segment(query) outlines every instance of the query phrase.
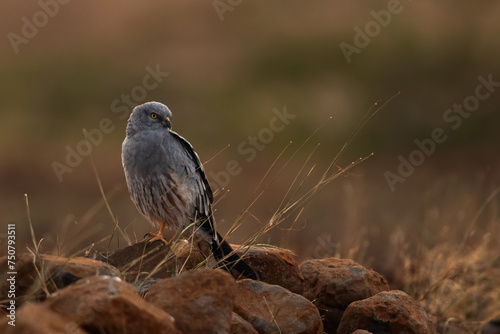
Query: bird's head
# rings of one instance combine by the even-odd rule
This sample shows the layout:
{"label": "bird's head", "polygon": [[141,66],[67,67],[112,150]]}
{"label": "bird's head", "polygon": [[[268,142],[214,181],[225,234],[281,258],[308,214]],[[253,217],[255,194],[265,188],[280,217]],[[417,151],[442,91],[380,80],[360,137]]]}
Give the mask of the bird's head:
{"label": "bird's head", "polygon": [[134,108],[129,118],[127,125],[127,135],[132,135],[140,131],[155,129],[171,129],[171,122],[172,112],[164,104],[157,102],[148,102]]}

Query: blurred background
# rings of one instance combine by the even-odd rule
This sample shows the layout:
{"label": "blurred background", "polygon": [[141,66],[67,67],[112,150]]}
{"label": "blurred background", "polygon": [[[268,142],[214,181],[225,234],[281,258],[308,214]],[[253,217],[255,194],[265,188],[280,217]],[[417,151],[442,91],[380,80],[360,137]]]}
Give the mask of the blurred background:
{"label": "blurred background", "polygon": [[[28,195],[30,213],[37,240],[43,237],[42,250],[66,255],[78,253],[94,243],[97,249],[125,247],[127,235],[133,242],[152,229],[130,201],[121,165],[121,143],[125,134],[126,118],[134,105],[153,100],[167,104],[174,114],[173,129],[190,141],[202,159],[212,184],[217,191],[216,217],[221,234],[226,233],[242,213],[241,226],[230,236],[230,242],[241,243],[263,228],[302,183],[294,198],[299,198],[313,188],[366,114],[387,102],[354,138],[336,162],[332,171],[375,153],[323,188],[298,216],[293,214],[257,240],[293,250],[299,259],[331,256],[350,257],[383,273],[393,284],[398,285],[398,269],[443,243],[465,251],[487,241],[488,249],[498,249],[500,165],[499,153],[500,87],[489,87],[494,92],[474,106],[474,96],[482,78],[500,82],[499,2],[495,1],[472,2],[464,1],[378,1],[362,2],[328,1],[224,1],[84,1],[42,0],[38,2],[6,1],[0,20],[0,30],[4,36],[0,56],[0,134],[0,208],[4,224],[16,223],[18,248],[31,244],[24,193]],[[408,160],[412,152],[419,149],[414,140],[428,140],[435,128],[442,128],[447,140],[436,144],[432,155],[412,154],[418,165],[390,188],[387,171],[397,176],[401,158]],[[472,105],[470,115],[446,122],[443,118],[449,108],[466,100]],[[123,232],[109,243],[117,221]],[[88,131],[93,143],[85,145],[83,129]],[[109,206],[104,203],[99,181]]]}

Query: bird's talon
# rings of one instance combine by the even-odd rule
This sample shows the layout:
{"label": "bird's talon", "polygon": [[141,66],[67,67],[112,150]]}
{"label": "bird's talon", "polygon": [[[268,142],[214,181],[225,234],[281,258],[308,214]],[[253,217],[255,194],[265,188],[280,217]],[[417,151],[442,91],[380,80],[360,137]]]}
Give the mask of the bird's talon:
{"label": "bird's talon", "polygon": [[168,241],[163,237],[161,233],[156,234],[154,233],[149,232],[144,235],[144,238],[148,238],[147,237],[151,238],[151,239],[147,241],[147,245],[149,245],[153,243],[158,240],[162,241],[166,246],[168,245]]}

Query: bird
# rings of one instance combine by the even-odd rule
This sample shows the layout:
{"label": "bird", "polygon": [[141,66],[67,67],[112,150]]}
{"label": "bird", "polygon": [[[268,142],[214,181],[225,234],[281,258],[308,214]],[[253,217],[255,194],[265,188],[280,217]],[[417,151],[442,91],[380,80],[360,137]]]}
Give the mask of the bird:
{"label": "bird", "polygon": [[147,233],[144,237],[150,237],[148,245],[157,240],[169,244],[163,235],[165,226],[178,235],[188,232],[192,233],[194,241],[203,254],[207,256],[211,253],[222,268],[230,272],[234,269],[247,278],[258,279],[254,270],[237,255],[229,244],[217,231],[212,208],[214,197],[202,164],[192,145],[184,138],[172,130],[172,113],[167,106],[159,102],[152,101],[136,106],[130,114],[126,128],[126,135],[122,145],[122,163],[126,181],[130,196],[137,209],[151,224],[160,230],[156,233]]}

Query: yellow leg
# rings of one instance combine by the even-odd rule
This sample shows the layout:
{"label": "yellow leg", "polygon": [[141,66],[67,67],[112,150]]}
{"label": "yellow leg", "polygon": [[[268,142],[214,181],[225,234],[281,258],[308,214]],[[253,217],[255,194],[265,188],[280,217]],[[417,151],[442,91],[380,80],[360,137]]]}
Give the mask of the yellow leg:
{"label": "yellow leg", "polygon": [[148,242],[148,244],[150,244],[157,240],[161,240],[165,245],[168,245],[168,241],[163,237],[163,232],[165,225],[165,223],[162,223],[160,227],[160,228],[159,232],[155,234],[150,232],[145,235],[145,237],[149,237],[151,238]]}

